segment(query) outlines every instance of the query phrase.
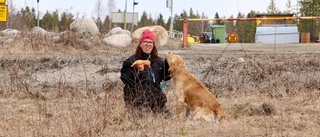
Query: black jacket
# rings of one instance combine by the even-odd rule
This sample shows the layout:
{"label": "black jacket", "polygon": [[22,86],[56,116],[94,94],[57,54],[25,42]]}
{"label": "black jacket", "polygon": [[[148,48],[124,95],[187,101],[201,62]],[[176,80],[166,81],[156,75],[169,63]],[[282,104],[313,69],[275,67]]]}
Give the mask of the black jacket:
{"label": "black jacket", "polygon": [[[136,68],[130,66],[138,59],[133,55],[126,59],[123,63],[121,70],[121,81],[125,84],[124,91],[124,100],[126,104],[134,107],[138,107],[143,105],[151,107],[151,109],[155,109],[157,107],[163,107],[167,100],[166,96],[163,92],[160,87],[162,80],[166,81],[171,79],[171,78],[168,72],[169,65],[164,59],[160,58],[156,61],[151,61],[151,68],[145,68],[144,71],[140,71]],[[152,71],[154,74],[154,81],[152,75]]]}

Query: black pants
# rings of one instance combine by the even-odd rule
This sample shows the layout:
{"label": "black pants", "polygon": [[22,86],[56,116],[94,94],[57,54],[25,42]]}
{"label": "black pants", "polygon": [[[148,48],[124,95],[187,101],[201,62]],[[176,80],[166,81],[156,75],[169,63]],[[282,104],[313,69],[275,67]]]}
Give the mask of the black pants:
{"label": "black pants", "polygon": [[146,90],[148,91],[143,91],[135,92],[131,91],[131,92],[125,91],[124,96],[124,100],[127,107],[137,108],[141,107],[145,107],[149,108],[154,112],[161,112],[165,109],[165,105],[167,101],[167,98],[165,94],[161,91],[152,91]]}

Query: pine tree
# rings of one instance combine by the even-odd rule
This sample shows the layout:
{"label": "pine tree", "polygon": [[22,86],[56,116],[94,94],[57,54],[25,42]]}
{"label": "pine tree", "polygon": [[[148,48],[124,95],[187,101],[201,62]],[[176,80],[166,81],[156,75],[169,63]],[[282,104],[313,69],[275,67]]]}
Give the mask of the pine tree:
{"label": "pine tree", "polygon": [[165,25],[165,29],[168,30],[170,29],[171,21],[171,17],[169,17]]}
{"label": "pine tree", "polygon": [[51,30],[53,28],[52,23],[53,18],[52,14],[48,11],[47,10],[42,19],[41,26],[43,29],[47,30]]}
{"label": "pine tree", "polygon": [[160,12],[158,19],[156,20],[156,24],[161,26],[165,27],[164,18],[163,20],[163,16]]}
{"label": "pine tree", "polygon": [[[189,34],[198,36],[202,33],[202,29],[203,29],[201,25],[202,25],[202,22],[200,21],[191,21],[193,22],[189,22],[188,29]],[[196,19],[200,18],[200,14],[198,12],[194,13],[191,7],[189,11],[189,17],[187,18]]]}
{"label": "pine tree", "polygon": [[[221,20],[219,20],[214,23],[217,25],[222,25],[223,24]],[[214,19],[215,18],[216,19],[220,19],[218,12],[216,12],[215,15]]]}
{"label": "pine tree", "polygon": [[57,32],[59,29],[59,20],[60,22],[59,18],[59,14],[58,10],[57,10],[53,12],[52,15],[52,27],[51,31]]}
{"label": "pine tree", "polygon": [[[236,24],[236,28],[237,28],[235,32],[236,32],[239,38],[239,42],[242,43],[244,42],[245,36],[245,28],[246,30],[245,26],[244,21],[237,21]],[[245,16],[243,13],[239,12],[237,16],[237,18],[244,18]]]}
{"label": "pine tree", "polygon": [[267,13],[273,14],[280,13],[280,12],[277,6],[276,5],[275,0],[271,0],[269,5],[267,9]]}
{"label": "pine tree", "polygon": [[186,11],[184,9],[183,12],[179,15],[175,14],[174,19],[173,25],[173,29],[179,31],[183,31],[183,25],[182,21],[179,20],[182,19],[188,18],[188,15]]}
{"label": "pine tree", "polygon": [[173,18],[173,30],[182,31],[183,26],[182,21],[179,20],[181,15],[180,16],[177,14],[175,14]]}
{"label": "pine tree", "polygon": [[191,7],[189,10],[189,18],[196,18],[197,17],[195,13],[194,15],[193,9]]}
{"label": "pine tree", "polygon": [[148,26],[156,25],[156,23],[152,17],[152,16],[153,15],[149,14],[147,25]]}
{"label": "pine tree", "polygon": [[[255,21],[245,21],[244,23],[244,27],[247,28],[243,30],[244,32],[243,38],[243,42],[248,43],[253,43],[255,39],[256,23]],[[256,16],[256,13],[255,12],[251,10],[247,15],[247,18],[252,18]]]}
{"label": "pine tree", "polygon": [[69,28],[70,24],[75,20],[73,18],[75,17],[70,13],[63,12],[61,15],[61,19],[59,23],[59,31],[65,31],[71,29]]}
{"label": "pine tree", "polygon": [[51,13],[48,10],[43,17],[41,24],[41,27],[46,30],[51,31],[59,31],[59,24],[60,24],[58,11],[57,10]]}
{"label": "pine tree", "polygon": [[108,14],[104,20],[103,24],[103,28],[104,26],[103,31],[100,32],[103,33],[109,32],[112,28],[110,27],[112,26],[111,23],[112,25],[110,17]]}
{"label": "pine tree", "polygon": [[31,8],[28,6],[26,6],[25,10],[23,7],[20,12],[21,12],[22,20],[23,24],[23,28],[30,29],[31,29],[36,26],[37,22],[36,14],[35,13],[35,9],[33,8],[29,9]]}
{"label": "pine tree", "polygon": [[[226,22],[225,26],[226,24],[226,32],[229,33],[237,31],[236,30],[235,22],[237,21],[230,21]],[[232,15],[228,18],[234,18],[234,16]]]}
{"label": "pine tree", "polygon": [[144,11],[141,17],[139,22],[138,23],[138,28],[144,27],[148,25],[148,16],[146,11]]}

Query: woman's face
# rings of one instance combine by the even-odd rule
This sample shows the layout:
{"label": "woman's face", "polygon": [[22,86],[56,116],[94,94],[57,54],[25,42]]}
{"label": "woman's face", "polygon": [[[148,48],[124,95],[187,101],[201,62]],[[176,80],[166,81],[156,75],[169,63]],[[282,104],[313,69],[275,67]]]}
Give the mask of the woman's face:
{"label": "woman's face", "polygon": [[147,54],[150,54],[152,52],[154,45],[153,41],[149,39],[146,39],[140,43],[140,46],[143,52]]}

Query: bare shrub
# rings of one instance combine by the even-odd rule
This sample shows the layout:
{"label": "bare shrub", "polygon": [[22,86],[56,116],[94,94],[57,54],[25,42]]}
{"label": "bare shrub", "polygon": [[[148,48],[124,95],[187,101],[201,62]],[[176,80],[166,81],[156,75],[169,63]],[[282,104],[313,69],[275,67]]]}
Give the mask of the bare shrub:
{"label": "bare shrub", "polygon": [[[39,38],[40,42],[31,42],[29,34],[24,32],[15,46],[2,45],[3,50],[0,56],[0,136],[108,136],[112,137],[125,136],[129,137],[144,136],[184,136],[188,137],[199,136],[304,136],[319,136],[319,95],[319,69],[320,59],[318,53],[288,53],[284,54],[260,53],[262,49],[270,51],[270,47],[256,46],[244,53],[240,47],[234,47],[220,54],[225,47],[212,46],[207,48],[199,47],[173,47],[180,43],[159,47],[160,55],[168,51],[179,54],[185,59],[188,69],[214,93],[225,109],[229,123],[224,124],[218,123],[206,123],[202,121],[193,121],[185,117],[166,119],[161,115],[155,115],[146,111],[142,111],[143,117],[125,108],[123,98],[123,84],[119,79],[119,73],[123,60],[132,55],[138,43],[133,43],[130,47],[120,48],[108,47],[97,42],[87,49],[78,45],[76,39],[72,45],[73,35],[67,36],[66,45],[62,43],[52,43],[49,39]],[[177,100],[174,95],[176,90],[171,80],[164,90],[168,98],[168,106],[171,112],[174,113]],[[304,44],[303,49],[307,49]]]}
{"label": "bare shrub", "polygon": [[[218,91],[217,95],[220,96],[219,94],[233,96],[236,94],[249,94],[257,92],[266,94],[271,97],[278,97],[286,95],[294,95],[301,92],[311,89],[318,89],[320,85],[318,81],[319,75],[315,73],[318,69],[317,65],[309,65],[311,64],[315,64],[319,62],[319,60],[315,62],[315,58],[303,58],[303,60],[298,60],[294,58],[280,58],[272,59],[272,56],[264,55],[258,55],[244,58],[245,62],[238,62],[237,57],[225,58],[220,58],[220,61],[213,66],[212,66],[204,72],[210,71],[212,73],[204,73],[212,76],[207,79],[206,85],[210,88],[214,88]],[[292,83],[298,86],[291,86]]]}

